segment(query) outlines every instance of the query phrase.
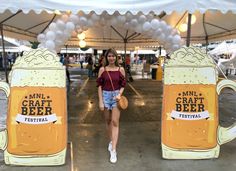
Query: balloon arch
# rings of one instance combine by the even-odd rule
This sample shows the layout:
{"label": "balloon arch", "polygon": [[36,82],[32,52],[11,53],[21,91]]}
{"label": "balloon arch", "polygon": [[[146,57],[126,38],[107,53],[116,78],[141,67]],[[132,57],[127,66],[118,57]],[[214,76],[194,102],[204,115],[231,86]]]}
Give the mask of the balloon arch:
{"label": "balloon arch", "polygon": [[37,39],[40,43],[38,48],[46,48],[55,53],[59,51],[66,41],[68,41],[72,34],[73,35],[80,34],[92,27],[99,27],[110,26],[110,25],[114,26],[118,26],[135,31],[135,32],[144,34],[161,43],[169,53],[174,51],[178,49],[182,46],[182,41],[180,36],[177,30],[173,28],[164,21],[162,20],[155,19],[153,14],[143,15],[144,14],[132,15],[129,11],[124,15],[117,14],[113,15],[109,15],[109,14],[105,12],[98,16],[96,13],[91,13],[87,15],[81,13],[77,15],[73,14],[64,14],[58,19],[50,24],[48,29],[43,33],[38,35]]}

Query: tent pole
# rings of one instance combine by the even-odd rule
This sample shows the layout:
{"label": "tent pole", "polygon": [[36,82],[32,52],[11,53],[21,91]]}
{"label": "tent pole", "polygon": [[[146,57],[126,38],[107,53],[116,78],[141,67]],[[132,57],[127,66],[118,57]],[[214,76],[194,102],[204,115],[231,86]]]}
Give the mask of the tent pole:
{"label": "tent pole", "polygon": [[127,74],[128,72],[127,73],[126,60],[126,54],[127,44],[127,40],[125,37],[124,42],[124,67],[126,80],[128,80],[128,78]]}
{"label": "tent pole", "polygon": [[189,13],[188,16],[188,22],[187,35],[186,46],[189,47],[190,45],[191,29],[191,18],[192,14]]}
{"label": "tent pole", "polygon": [[206,27],[205,23],[206,24],[205,20],[206,16],[205,18],[205,12],[203,15],[203,26],[205,34],[206,48],[206,53],[208,49],[208,43],[209,45],[208,39],[208,35]]}
{"label": "tent pole", "polygon": [[1,23],[0,28],[1,32],[2,44],[2,50],[3,48],[2,54],[4,59],[4,63],[5,73],[6,82],[9,83],[8,79],[7,68],[7,61],[5,53],[4,37],[3,32],[3,26]]}

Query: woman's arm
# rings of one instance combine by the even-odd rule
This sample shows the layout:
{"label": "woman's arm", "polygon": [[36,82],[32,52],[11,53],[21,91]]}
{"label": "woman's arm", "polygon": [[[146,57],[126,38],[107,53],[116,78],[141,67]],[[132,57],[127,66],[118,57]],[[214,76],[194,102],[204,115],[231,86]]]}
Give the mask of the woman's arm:
{"label": "woman's arm", "polygon": [[[104,106],[102,93],[102,89],[101,85],[99,85],[98,90],[99,105],[100,110],[103,111],[104,110]],[[104,71],[104,67],[102,67],[99,69],[98,78],[102,75],[102,74]]]}

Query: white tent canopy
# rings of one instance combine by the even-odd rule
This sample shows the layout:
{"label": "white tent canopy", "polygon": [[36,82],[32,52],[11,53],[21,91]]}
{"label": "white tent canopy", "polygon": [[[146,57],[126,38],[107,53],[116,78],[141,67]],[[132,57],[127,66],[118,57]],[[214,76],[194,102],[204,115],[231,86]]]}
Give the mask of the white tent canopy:
{"label": "white tent canopy", "polygon": [[161,0],[163,1],[151,0],[106,0],[101,1],[93,0],[86,0],[82,1],[74,0],[59,0],[61,1],[49,0],[44,1],[38,0],[25,1],[23,0],[2,0],[0,10],[1,13],[8,9],[15,14],[19,10],[23,10],[24,13],[28,13],[29,11],[33,10],[37,13],[41,13],[42,11],[46,11],[50,13],[54,12],[54,10],[66,11],[70,10],[72,13],[76,13],[81,10],[87,14],[93,11],[100,14],[106,10],[109,14],[113,14],[117,10],[120,14],[124,14],[129,11],[134,14],[141,12],[147,14],[152,11],[157,14],[159,14],[163,11],[170,15],[173,11],[180,12],[190,11],[188,12],[193,13],[196,11],[200,11],[202,14],[208,10],[219,10],[225,13],[230,10],[236,13],[236,2],[233,0],[226,0],[222,1],[216,0],[207,0],[209,1],[201,0],[194,1],[184,0]]}
{"label": "white tent canopy", "polygon": [[229,43],[229,44],[224,41],[225,42],[220,43],[216,48],[208,52],[209,54],[216,55],[225,54],[229,54],[235,52],[236,52],[236,44],[234,43]]}
{"label": "white tent canopy", "polygon": [[[26,47],[27,42],[25,41],[18,41],[15,39],[7,37],[4,37],[4,41],[5,49],[6,52],[19,52],[26,51],[30,49],[27,45]],[[0,41],[0,51],[1,53],[3,49],[2,48],[2,41]],[[1,40],[1,36],[0,34],[0,38]]]}
{"label": "white tent canopy", "polygon": [[[134,15],[146,14],[146,16],[151,15],[155,18],[160,18],[165,21],[174,28],[178,28],[181,23],[186,23],[187,11],[195,15],[197,19],[195,24],[192,25],[191,32],[191,42],[206,42],[206,38],[210,41],[230,39],[236,38],[236,24],[235,20],[236,16],[236,0],[223,0],[225,1],[211,0],[206,1],[204,0],[193,1],[185,0],[170,0],[166,1],[148,0],[107,0],[99,1],[95,0],[75,1],[77,0],[63,1],[48,0],[46,1],[34,0],[28,1],[20,0],[2,0],[0,8],[0,22],[3,26],[5,35],[12,37],[34,41],[39,33],[45,30],[50,22],[55,20],[60,17],[53,12],[56,10],[63,12],[70,10],[73,14],[82,13],[89,15],[93,13],[101,15],[107,12],[109,15],[126,14],[130,12]],[[95,27],[86,31],[86,38],[87,46],[99,49],[106,48],[112,46],[118,49],[123,49],[123,41],[117,33],[109,27]],[[158,42],[145,35],[141,35],[127,43],[127,47],[131,49],[136,46],[149,48],[155,48],[159,45]],[[78,39],[74,37],[65,43],[70,46],[78,46]],[[116,28],[121,35],[126,35],[127,30],[121,27],[117,28]],[[186,38],[187,32],[182,32],[180,37]]]}

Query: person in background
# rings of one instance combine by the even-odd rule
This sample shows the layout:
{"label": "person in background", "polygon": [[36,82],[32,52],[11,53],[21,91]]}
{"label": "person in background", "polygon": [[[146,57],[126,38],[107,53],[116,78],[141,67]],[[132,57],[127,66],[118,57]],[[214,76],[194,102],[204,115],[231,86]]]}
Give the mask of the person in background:
{"label": "person in background", "polygon": [[79,61],[81,66],[81,69],[83,69],[83,64],[85,60],[85,56],[82,54],[81,53]]}
{"label": "person in background", "polygon": [[93,61],[92,56],[89,56],[87,60],[88,64],[87,63],[86,69],[88,69],[88,77],[91,78],[93,74]]}
{"label": "person in background", "polygon": [[117,102],[120,98],[124,90],[124,88],[126,84],[125,76],[125,72],[124,68],[119,66],[118,61],[118,57],[117,52],[113,49],[108,49],[105,54],[104,65],[104,67],[101,67],[99,71],[97,82],[99,102],[99,106],[100,110],[104,112],[104,113],[106,128],[109,138],[110,141],[108,145],[108,150],[110,153],[110,162],[112,163],[116,163],[117,161],[117,146],[119,134],[119,127],[120,111],[118,107],[117,106]]}
{"label": "person in background", "polygon": [[127,81],[128,81],[132,82],[133,80],[131,72],[131,64],[130,66],[131,62],[130,56],[131,55],[127,54],[125,59],[125,63],[127,76]]}
{"label": "person in background", "polygon": [[121,55],[118,55],[118,64],[123,67],[124,67],[124,63]]}
{"label": "person in background", "polygon": [[3,60],[1,52],[0,55],[0,68],[3,68]]}
{"label": "person in background", "polygon": [[66,76],[69,83],[71,82],[70,75],[68,68],[68,63],[69,65],[68,59],[69,55],[66,59],[63,55],[59,53],[57,54],[60,58],[60,62],[64,65],[65,65],[66,71]]}

